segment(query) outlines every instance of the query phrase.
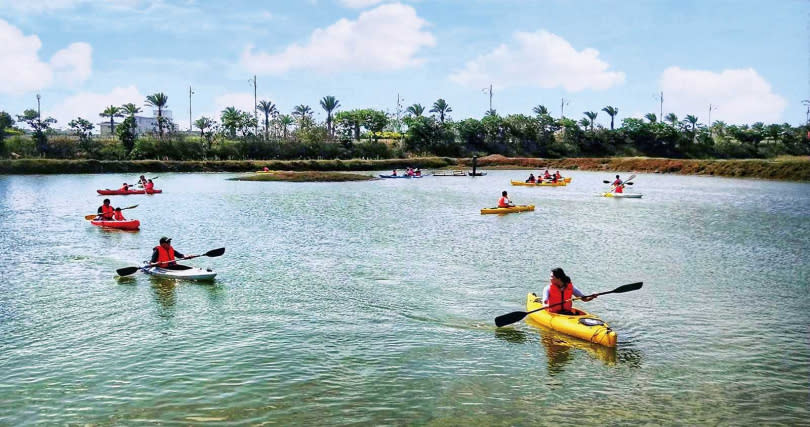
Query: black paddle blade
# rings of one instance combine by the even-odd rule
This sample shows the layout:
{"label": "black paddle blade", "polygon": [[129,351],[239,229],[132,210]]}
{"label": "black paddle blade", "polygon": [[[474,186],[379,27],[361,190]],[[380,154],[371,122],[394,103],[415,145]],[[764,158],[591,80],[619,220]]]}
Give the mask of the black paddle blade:
{"label": "black paddle blade", "polygon": [[611,181],[605,180],[603,180],[603,183],[607,184],[611,183]]}
{"label": "black paddle blade", "polygon": [[225,247],[221,248],[220,248],[208,251],[203,256],[211,257],[215,257],[223,255],[225,251]]}
{"label": "black paddle blade", "polygon": [[501,327],[507,325],[517,322],[523,319],[528,313],[520,311],[516,311],[503,315],[499,316],[495,318],[495,323],[497,327]]}
{"label": "black paddle blade", "polygon": [[139,270],[139,267],[124,267],[126,268],[121,268],[116,270],[117,274],[120,276],[127,276],[133,274]]}
{"label": "black paddle blade", "polygon": [[634,291],[642,288],[643,284],[643,282],[635,282],[637,283],[633,283],[621,286],[608,293],[622,293],[632,291]]}

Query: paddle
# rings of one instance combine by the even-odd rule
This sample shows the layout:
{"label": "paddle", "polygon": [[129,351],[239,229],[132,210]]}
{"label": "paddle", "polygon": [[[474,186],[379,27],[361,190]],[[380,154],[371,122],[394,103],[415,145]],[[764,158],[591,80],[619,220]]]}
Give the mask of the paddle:
{"label": "paddle", "polygon": [[[94,214],[90,215],[85,215],[84,219],[85,218],[87,220],[92,220],[96,218],[100,214]],[[131,206],[123,208],[120,209],[122,210],[132,209],[138,207],[137,203],[136,205]]]}
{"label": "paddle", "polygon": [[[225,251],[225,247],[222,248],[214,249],[200,255],[192,255],[177,259],[172,261],[181,260],[185,260],[192,259],[198,257],[204,256],[211,257],[217,257],[223,255]],[[126,267],[115,270],[119,276],[125,276],[130,275],[138,271],[143,267]],[[155,263],[151,263],[145,266],[144,267],[152,267],[161,263],[157,262]]]}
{"label": "paddle", "polygon": [[[626,182],[622,184],[626,185],[632,185],[635,183],[631,182]],[[604,180],[603,179],[603,183],[608,184],[612,183],[610,182],[612,181]]]}
{"label": "paddle", "polygon": [[555,306],[564,304],[568,302],[590,297],[594,297],[607,294],[616,293],[622,293],[637,290],[641,288],[643,284],[643,282],[630,283],[632,284],[623,285],[611,291],[603,292],[581,297],[574,298],[555,304],[549,306],[545,306],[528,312],[517,311],[502,315],[495,318],[495,323],[497,327],[500,327],[514,323],[523,319],[526,315],[546,309]]}

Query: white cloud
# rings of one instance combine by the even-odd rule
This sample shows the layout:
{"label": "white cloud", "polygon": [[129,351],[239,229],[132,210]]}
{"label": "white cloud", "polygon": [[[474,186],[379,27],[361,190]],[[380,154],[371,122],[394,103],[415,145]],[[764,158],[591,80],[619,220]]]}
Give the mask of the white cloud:
{"label": "white cloud", "polygon": [[712,120],[720,120],[732,123],[751,123],[759,121],[770,123],[779,122],[787,103],[784,98],[772,92],[771,85],[752,68],[723,70],[719,73],[701,70],[689,70],[676,67],[668,67],[661,75],[660,86],[664,94],[664,104],[665,114],[672,111],[682,117],[687,114],[693,114],[703,120],[707,120],[709,103],[718,108],[712,111]]}
{"label": "white cloud", "polygon": [[[43,111],[43,116],[51,116],[58,120],[56,127],[67,129],[68,122],[78,117],[82,117],[96,124],[104,120],[99,115],[105,108],[111,105],[120,106],[126,103],[133,103],[139,106],[143,105],[145,97],[134,85],[124,87],[117,87],[106,93],[81,92],[67,97],[55,107],[51,110]],[[151,112],[147,109],[146,115],[151,115]]]}
{"label": "white cloud", "polygon": [[340,0],[340,2],[343,6],[351,8],[364,8],[375,5],[384,1],[385,0]]}
{"label": "white cloud", "polygon": [[310,69],[326,73],[350,70],[359,71],[378,71],[393,70],[421,64],[424,60],[415,56],[421,48],[435,45],[435,40],[432,34],[422,29],[429,24],[417,15],[412,7],[396,3],[379,6],[374,9],[364,12],[355,20],[342,19],[329,27],[313,31],[308,42],[304,45],[294,44],[287,47],[283,52],[276,54],[253,52],[253,46],[248,46],[242,54],[241,65],[252,72],[262,74],[279,74],[295,69]]}
{"label": "white cloud", "polygon": [[73,43],[66,48],[58,51],[53,55],[49,63],[43,62],[39,57],[38,52],[42,45],[40,39],[35,35],[25,36],[21,30],[0,19],[0,83],[0,93],[13,94],[19,94],[45,88],[55,83],[77,84],[86,80],[91,73],[92,59],[92,47],[86,43]]}
{"label": "white cloud", "polygon": [[450,79],[459,84],[471,87],[483,87],[493,83],[499,88],[532,86],[543,88],[552,88],[561,87],[573,93],[587,89],[602,90],[625,82],[624,72],[608,71],[610,64],[598,58],[599,52],[591,47],[578,52],[568,41],[543,29],[534,33],[516,32],[510,45],[502,44],[492,51],[467,62],[464,69],[451,74]]}

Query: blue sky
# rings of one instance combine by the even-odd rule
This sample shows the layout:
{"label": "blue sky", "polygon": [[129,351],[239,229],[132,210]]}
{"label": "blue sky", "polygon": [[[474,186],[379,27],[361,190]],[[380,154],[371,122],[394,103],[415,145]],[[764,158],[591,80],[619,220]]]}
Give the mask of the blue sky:
{"label": "blue sky", "polygon": [[[398,92],[407,106],[416,102],[428,107],[440,96],[452,106],[451,118],[481,117],[488,108],[488,95],[481,90],[492,83],[494,89],[493,107],[501,114],[530,113],[533,106],[543,104],[559,117],[561,98],[568,100],[564,115],[580,119],[583,111],[598,111],[608,104],[619,108],[619,119],[660,110],[655,94],[664,91],[664,113],[693,114],[706,122],[710,103],[715,106],[711,118],[732,123],[775,122],[804,123],[806,110],[801,101],[810,98],[810,3],[798,0],[756,1],[703,1],[441,0],[402,1],[356,0],[249,1],[157,0],[0,0],[0,109],[15,114],[36,106],[35,94],[41,93],[43,113],[59,119],[58,128],[79,115],[98,123],[104,106],[132,102],[142,106],[145,95],[161,91],[167,94],[176,123],[182,128],[188,128],[188,86],[193,86],[192,117],[216,117],[226,105],[253,110],[252,75],[257,75],[259,99],[269,99],[287,114],[297,104],[311,105],[321,120],[326,116],[317,104],[324,95],[336,95],[343,109],[371,107],[395,113]],[[609,117],[601,112],[596,121],[607,125]]]}

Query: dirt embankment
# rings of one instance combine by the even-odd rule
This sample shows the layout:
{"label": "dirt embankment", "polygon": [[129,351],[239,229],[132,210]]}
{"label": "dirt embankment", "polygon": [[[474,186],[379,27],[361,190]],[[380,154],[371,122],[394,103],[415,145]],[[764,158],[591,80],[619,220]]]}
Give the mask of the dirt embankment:
{"label": "dirt embankment", "polygon": [[[674,173],[681,174],[755,178],[800,181],[810,181],[810,158],[802,157],[791,157],[765,160],[761,159],[729,160],[701,160],[633,157],[629,158],[574,158],[554,159],[532,158],[510,158],[499,155],[492,155],[476,159],[478,167],[497,168],[514,168],[584,170],[593,171],[619,171],[653,173]],[[469,166],[472,159],[460,159],[460,163]]]}

